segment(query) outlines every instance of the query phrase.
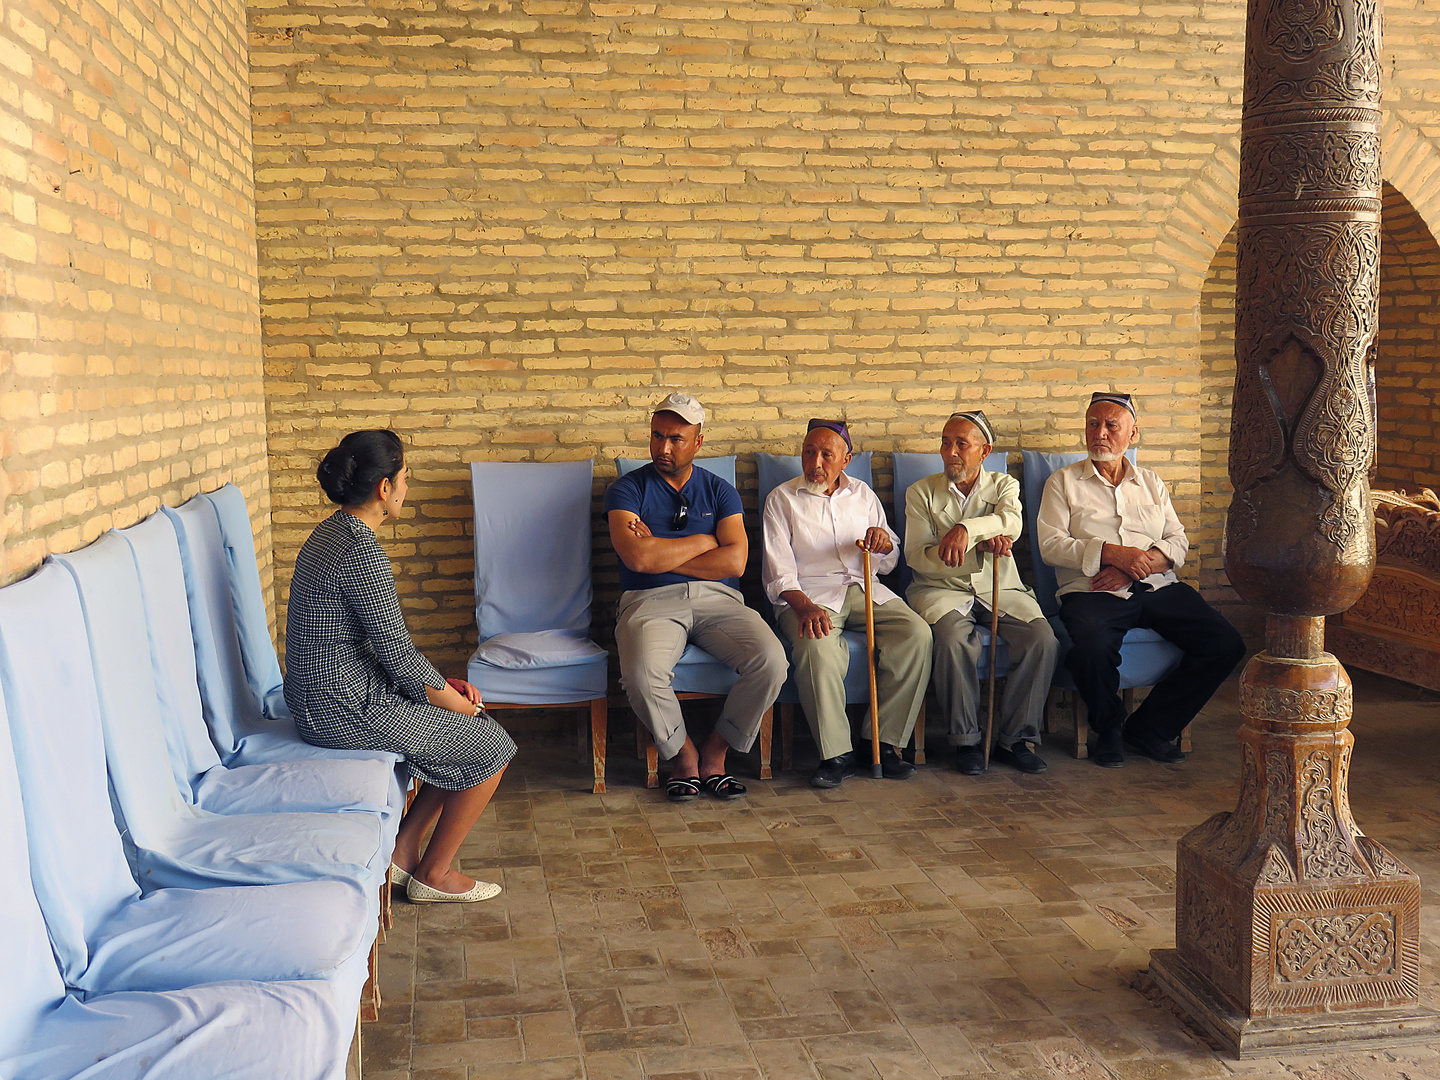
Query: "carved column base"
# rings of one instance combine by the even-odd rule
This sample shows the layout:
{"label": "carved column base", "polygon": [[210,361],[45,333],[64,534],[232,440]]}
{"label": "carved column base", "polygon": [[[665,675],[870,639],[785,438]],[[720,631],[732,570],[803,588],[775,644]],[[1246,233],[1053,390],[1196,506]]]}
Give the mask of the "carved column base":
{"label": "carved column base", "polygon": [[1222,1051],[1240,1059],[1323,1047],[1337,1050],[1440,1040],[1440,1013],[1416,1006],[1381,1009],[1359,1009],[1342,1012],[1256,1017],[1246,1017],[1216,993],[1207,981],[1186,965],[1175,950],[1153,950],[1151,956],[1150,974],[1157,985]]}
{"label": "carved column base", "polygon": [[1303,1046],[1433,1038],[1440,1032],[1440,1016],[1418,1008],[1420,882],[1379,843],[1359,832],[1349,812],[1347,784],[1352,738],[1347,729],[1352,709],[1351,681],[1334,657],[1319,651],[1305,660],[1258,654],[1241,678],[1243,782],[1236,811],[1216,815],[1180,840],[1177,855],[1177,950],[1152,953],[1154,976],[1161,987],[1224,1046],[1241,1056]]}

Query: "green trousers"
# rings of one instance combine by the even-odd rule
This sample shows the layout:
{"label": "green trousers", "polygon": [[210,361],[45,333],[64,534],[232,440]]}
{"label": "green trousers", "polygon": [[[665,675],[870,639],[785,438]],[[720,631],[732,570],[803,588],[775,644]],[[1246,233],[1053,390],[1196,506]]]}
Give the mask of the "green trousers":
{"label": "green trousers", "polygon": [[[844,628],[864,633],[865,615],[863,587],[849,586],[841,612],[828,609],[833,626],[826,638],[802,638],[799,633],[799,619],[789,605],[782,608],[778,620],[783,634],[792,647],[792,669],[801,703],[823,759],[828,759],[852,750],[851,728],[846,712],[845,678],[850,662],[850,652],[840,633]],[[930,676],[932,663],[931,627],[902,600],[897,598],[874,607],[877,659],[880,741],[898,747],[909,742]]]}

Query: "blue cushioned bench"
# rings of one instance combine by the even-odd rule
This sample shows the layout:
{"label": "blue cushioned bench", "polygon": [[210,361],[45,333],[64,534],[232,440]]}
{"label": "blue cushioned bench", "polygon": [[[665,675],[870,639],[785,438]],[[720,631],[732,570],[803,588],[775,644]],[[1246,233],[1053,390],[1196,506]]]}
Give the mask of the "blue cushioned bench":
{"label": "blue cushioned bench", "polygon": [[0,856],[19,879],[0,895],[0,918],[8,917],[6,979],[0,981],[0,1075],[9,1080],[59,1080],[79,1074],[99,1078],[290,1077],[343,1078],[364,988],[371,978],[388,866],[408,782],[393,755],[330,753],[300,742],[279,698],[279,670],[266,626],[247,514],[242,537],[226,537],[223,514],[244,515],[244,499],[233,489],[122,531],[110,531],[84,550],[50,559],[31,577],[0,590]]}

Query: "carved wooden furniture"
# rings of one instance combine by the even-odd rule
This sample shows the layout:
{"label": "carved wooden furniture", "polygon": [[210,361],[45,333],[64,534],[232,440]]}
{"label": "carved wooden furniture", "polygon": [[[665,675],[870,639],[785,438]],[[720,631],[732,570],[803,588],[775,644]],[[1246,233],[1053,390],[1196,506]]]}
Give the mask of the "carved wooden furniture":
{"label": "carved wooden furniture", "polygon": [[1322,649],[1325,617],[1345,611],[1365,593],[1375,561],[1368,472],[1375,450],[1369,385],[1378,321],[1380,190],[1380,56],[1377,0],[1341,0],[1315,5],[1285,0],[1251,0],[1248,11],[1240,175],[1236,321],[1236,375],[1229,460],[1234,495],[1227,519],[1226,570],[1238,593],[1267,611],[1266,648],[1249,662],[1241,678],[1241,787],[1235,811],[1216,815],[1181,839],[1177,854],[1177,948],[1152,952],[1151,972],[1158,985],[1220,1044],[1240,1056],[1284,1049],[1437,1038],[1440,1017],[1418,1005],[1420,883],[1416,875],[1357,827],[1348,807],[1352,687],[1340,663]]}
{"label": "carved wooden furniture", "polygon": [[1440,499],[1431,489],[1412,496],[1392,491],[1371,491],[1375,516],[1377,565],[1369,586],[1351,609],[1328,620],[1326,634],[1327,648],[1346,664],[1440,691]]}

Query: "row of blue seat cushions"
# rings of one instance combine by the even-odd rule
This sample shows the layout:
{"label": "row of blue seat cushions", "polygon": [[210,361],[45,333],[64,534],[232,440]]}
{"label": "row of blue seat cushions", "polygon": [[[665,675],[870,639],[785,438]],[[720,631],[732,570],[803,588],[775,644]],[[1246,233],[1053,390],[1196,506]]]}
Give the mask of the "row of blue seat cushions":
{"label": "row of blue seat cushions", "polygon": [[[302,743],[291,725],[264,717],[265,699],[279,670],[265,629],[270,675],[249,618],[265,616],[243,498],[233,488],[105,536],[81,552],[49,560],[34,576],[0,591],[0,856],[22,884],[0,893],[0,913],[12,946],[0,990],[0,1076],[22,1080],[229,1077],[342,1078],[403,797],[394,755],[332,755]],[[228,544],[222,509],[245,517]],[[251,574],[235,573],[236,558],[249,558]]]}

